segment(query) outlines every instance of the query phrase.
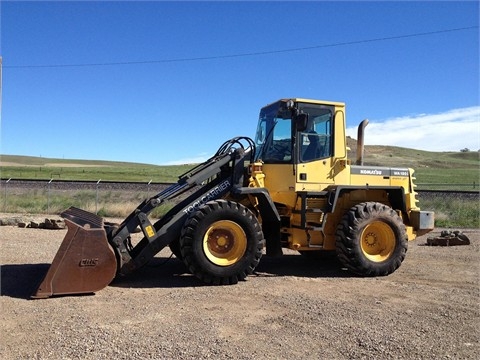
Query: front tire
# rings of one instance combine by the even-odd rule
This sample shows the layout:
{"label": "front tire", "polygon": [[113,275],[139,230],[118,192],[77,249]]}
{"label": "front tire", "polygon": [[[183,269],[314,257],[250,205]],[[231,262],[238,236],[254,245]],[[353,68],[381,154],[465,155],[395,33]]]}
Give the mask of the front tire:
{"label": "front tire", "polygon": [[342,264],[353,273],[364,276],[384,276],[392,273],[400,266],[404,259],[407,251],[408,239],[405,227],[402,220],[393,209],[384,204],[375,202],[366,202],[354,206],[345,214],[336,231],[336,249],[337,255]]}
{"label": "front tire", "polygon": [[252,273],[260,261],[265,240],[259,222],[252,212],[241,204],[224,200],[217,200],[208,202],[188,218],[183,228],[180,240],[181,252],[184,262],[191,273],[206,283],[211,284],[236,284],[239,280],[243,280]]}

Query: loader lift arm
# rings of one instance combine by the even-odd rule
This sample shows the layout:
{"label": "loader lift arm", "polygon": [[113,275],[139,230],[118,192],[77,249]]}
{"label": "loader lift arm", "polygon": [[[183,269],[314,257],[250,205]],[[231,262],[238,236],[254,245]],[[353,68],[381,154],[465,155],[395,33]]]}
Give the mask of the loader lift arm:
{"label": "loader lift arm", "polygon": [[[247,158],[252,162],[255,151],[254,141],[247,137],[236,137],[224,142],[212,157],[183,174],[179,176],[179,181],[158,194],[144,201],[122,222],[118,228],[113,228],[106,234],[117,256],[118,270],[119,275],[126,275],[144,265],[160,251],[172,241],[178,239],[182,226],[192,209],[196,208],[203,201],[216,199],[230,191],[233,186],[242,182],[244,171],[244,162]],[[175,206],[153,225],[148,218],[151,211],[165,202],[173,200],[186,193],[186,197],[178,202]],[[138,225],[145,236],[134,248],[131,244],[130,237]],[[200,188],[192,192],[195,187]]]}

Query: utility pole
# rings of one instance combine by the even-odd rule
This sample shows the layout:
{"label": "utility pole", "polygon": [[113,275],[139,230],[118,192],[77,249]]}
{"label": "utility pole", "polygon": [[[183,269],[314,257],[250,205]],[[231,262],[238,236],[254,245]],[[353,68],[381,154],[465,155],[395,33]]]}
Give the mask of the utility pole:
{"label": "utility pole", "polygon": [[1,117],[2,111],[1,113],[2,103],[2,56],[0,56],[0,126],[1,124]]}

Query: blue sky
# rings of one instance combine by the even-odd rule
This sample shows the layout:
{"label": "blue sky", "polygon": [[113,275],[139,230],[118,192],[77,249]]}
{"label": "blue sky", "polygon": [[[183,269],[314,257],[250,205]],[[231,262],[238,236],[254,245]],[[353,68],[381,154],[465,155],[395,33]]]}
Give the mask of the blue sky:
{"label": "blue sky", "polygon": [[126,161],[155,164],[192,163],[210,157],[224,141],[236,136],[254,136],[259,108],[280,98],[299,97],[347,102],[347,132],[356,138],[356,125],[366,117],[371,121],[366,131],[366,144],[392,145],[437,151],[458,151],[464,148],[480,150],[479,61],[479,3],[455,1],[309,2],[123,2],[19,2],[1,1],[1,54],[3,58],[0,153],[58,158]]}

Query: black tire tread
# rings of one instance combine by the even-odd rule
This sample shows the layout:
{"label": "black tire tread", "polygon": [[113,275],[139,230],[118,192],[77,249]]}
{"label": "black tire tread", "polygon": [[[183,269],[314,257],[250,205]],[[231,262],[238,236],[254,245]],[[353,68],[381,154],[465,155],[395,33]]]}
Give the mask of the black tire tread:
{"label": "black tire tread", "polygon": [[[338,258],[343,265],[351,272],[363,276],[384,276],[393,273],[401,264],[405,258],[408,247],[408,239],[405,226],[402,220],[392,208],[384,204],[376,202],[365,202],[356,205],[349,209],[343,217],[336,230],[336,250]],[[364,255],[360,247],[360,235],[363,227],[373,220],[380,219],[388,224],[392,229],[396,236],[396,246],[394,252],[390,258],[381,263],[376,263],[368,260]]]}
{"label": "black tire tread", "polygon": [[[246,207],[238,203],[221,199],[208,202],[189,217],[186,222],[182,230],[180,244],[181,253],[185,264],[190,272],[205,283],[216,285],[228,285],[235,284],[239,281],[245,280],[248,275],[252,274],[256,267],[259,263],[262,256],[262,252],[265,242],[261,227],[255,215]],[[197,229],[204,221],[208,221],[207,217],[215,213],[222,214],[226,214],[239,220],[252,236],[248,240],[247,250],[245,255],[239,262],[227,267],[221,267],[208,264],[202,259],[202,256],[196,248],[199,235]]]}

